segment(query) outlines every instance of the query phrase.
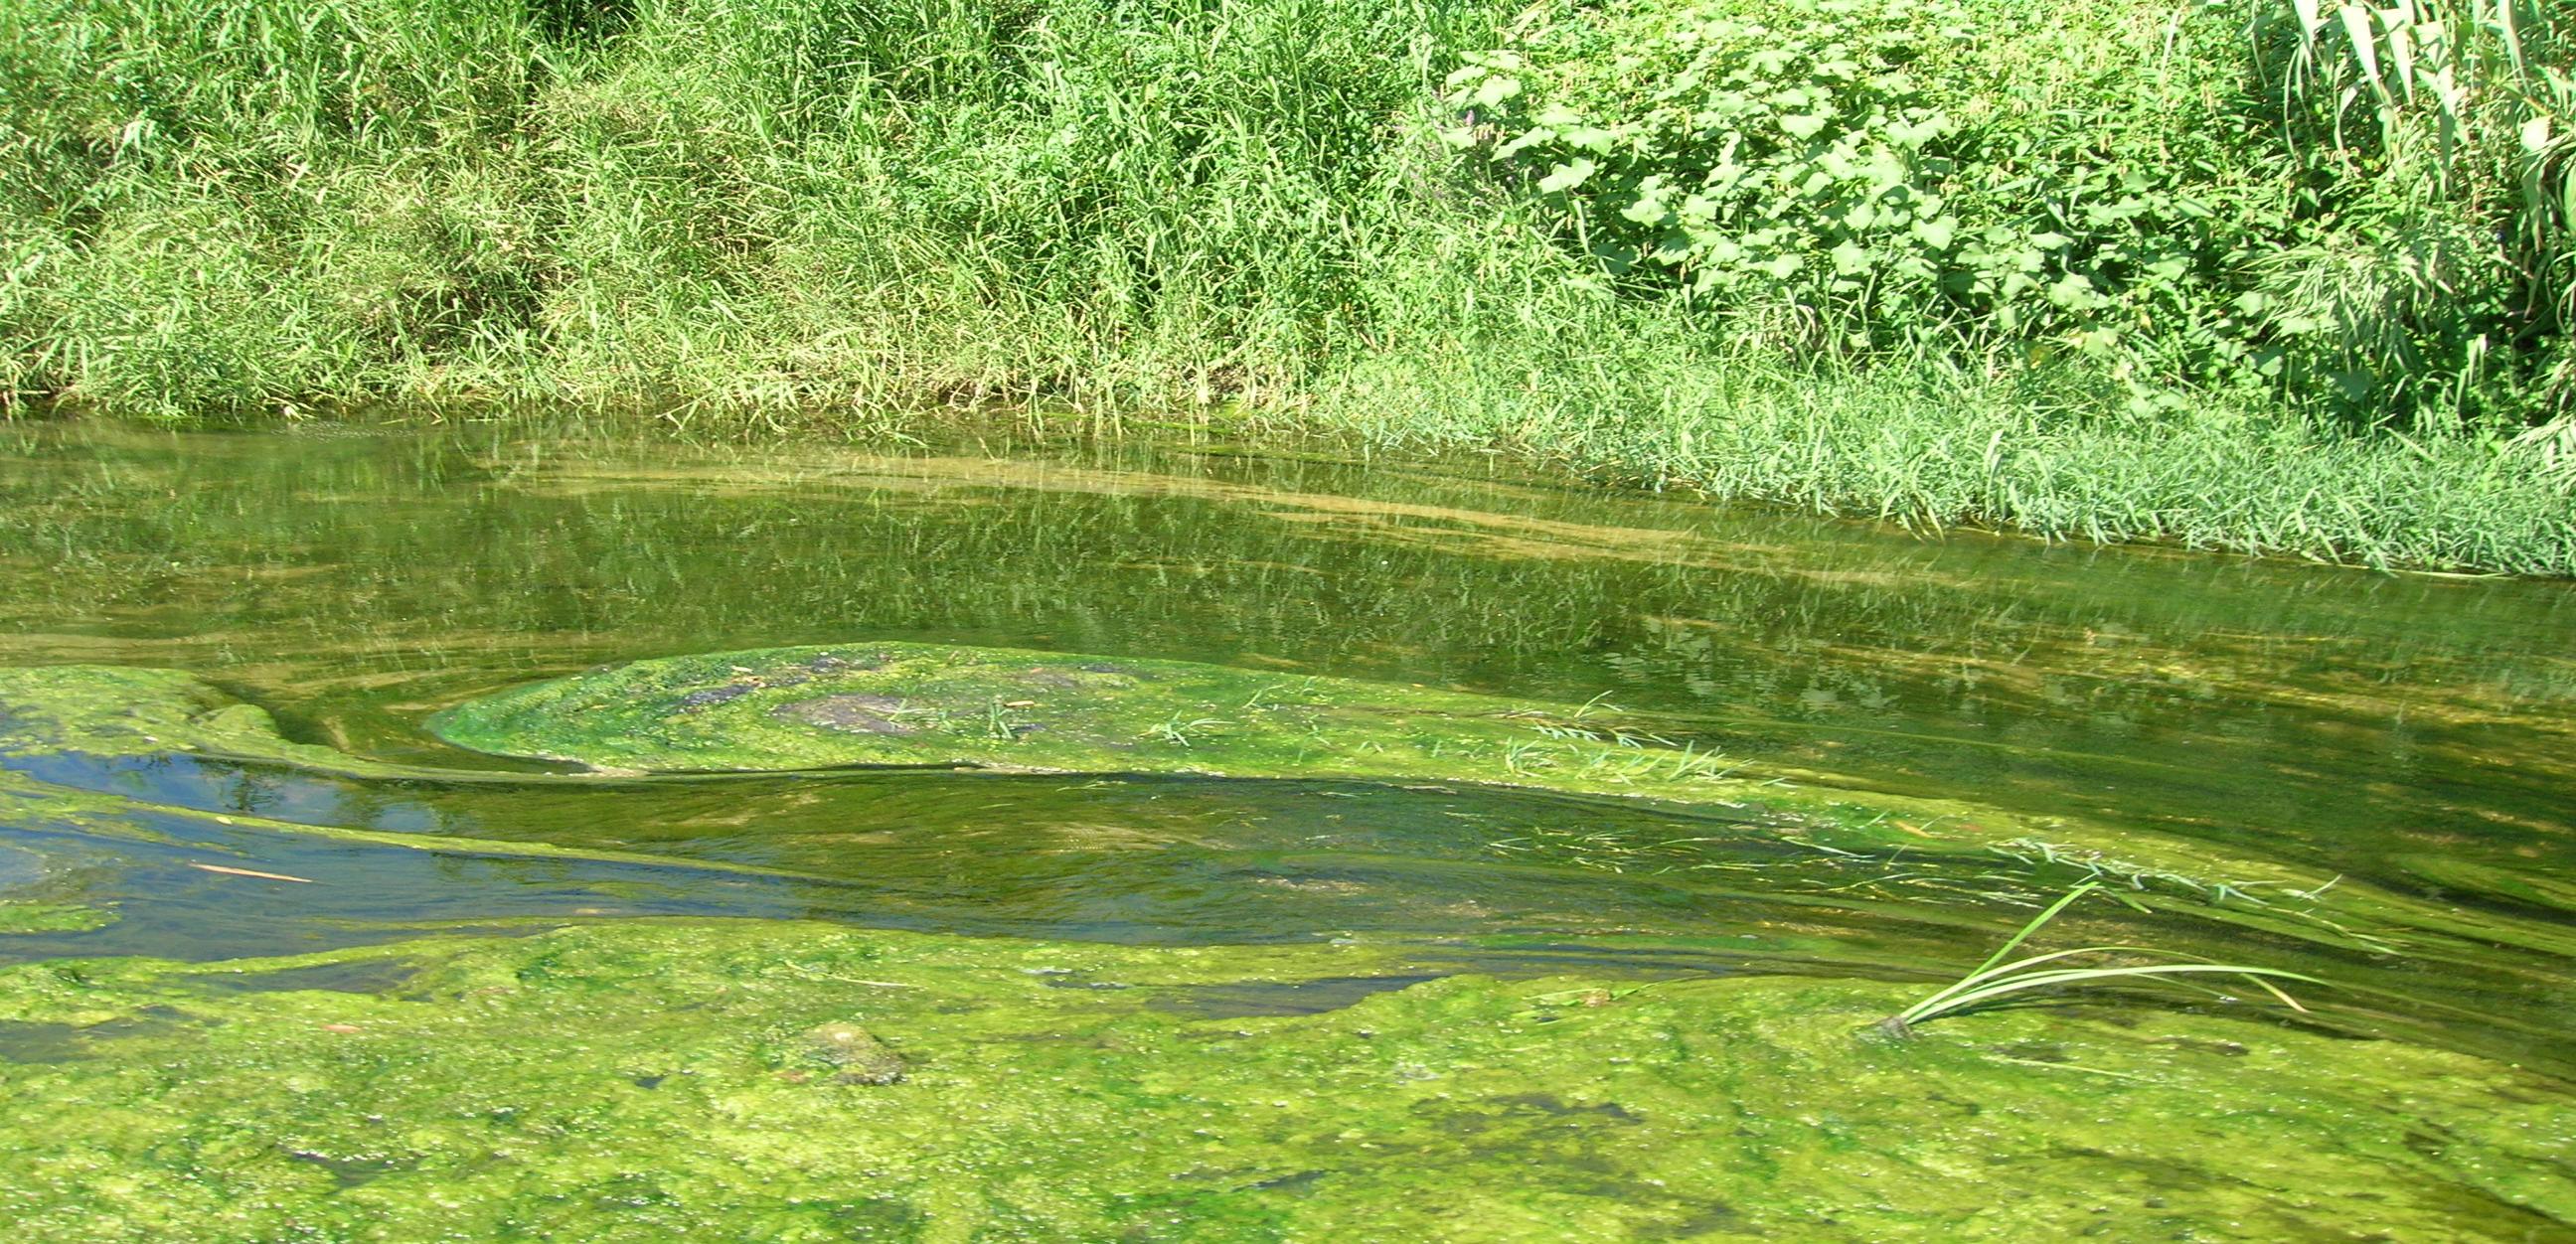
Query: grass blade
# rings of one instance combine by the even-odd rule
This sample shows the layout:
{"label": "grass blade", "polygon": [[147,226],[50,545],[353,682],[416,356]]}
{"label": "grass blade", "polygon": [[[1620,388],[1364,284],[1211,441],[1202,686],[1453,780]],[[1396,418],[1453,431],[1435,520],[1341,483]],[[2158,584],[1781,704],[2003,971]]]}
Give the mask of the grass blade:
{"label": "grass blade", "polygon": [[2008,962],[2006,958],[2079,898],[2101,887],[2096,881],[2079,884],[2023,926],[1979,966],[1957,980],[1881,1022],[1880,1029],[1894,1036],[1908,1036],[1914,1027],[1934,1019],[1966,1012],[2008,996],[2036,989],[2124,980],[2215,974],[2241,976],[2301,1014],[2308,1010],[2272,981],[2289,980],[2322,985],[2327,982],[2301,973],[2256,965],[2186,962],[2120,966],[2042,968],[2077,956],[2112,952],[2165,953],[2152,948],[2121,945],[2096,945],[2032,955]]}

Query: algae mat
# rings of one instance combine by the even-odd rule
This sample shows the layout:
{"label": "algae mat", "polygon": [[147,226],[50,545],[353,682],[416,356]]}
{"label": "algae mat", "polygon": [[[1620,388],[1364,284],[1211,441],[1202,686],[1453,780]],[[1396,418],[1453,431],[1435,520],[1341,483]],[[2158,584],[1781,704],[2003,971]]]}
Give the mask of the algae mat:
{"label": "algae mat", "polygon": [[1713,804],[1741,801],[1762,783],[1737,776],[1741,763],[1623,725],[1612,710],[1317,676],[1281,675],[1199,663],[887,642],[731,652],[637,661],[492,695],[439,714],[429,724],[442,739],[472,750],[638,772],[761,771],[856,765],[976,766],[1003,770],[1477,782]]}
{"label": "algae mat", "polygon": [[[2564,1082],[2488,1058],[2310,1028],[2228,1007],[2197,1015],[2102,995],[1936,1023],[1906,1042],[1870,1031],[1926,986],[1585,968],[1545,977],[1461,973],[1445,947],[1368,941],[1160,948],[871,930],[808,922],[621,919],[217,963],[89,957],[0,968],[0,1092],[22,1107],[0,1120],[0,1212],[34,1239],[1097,1240],[2040,1239],[2556,1238],[2576,1233],[2576,1129]],[[1524,734],[1614,790],[1732,791],[1740,779],[1605,773],[1612,764],[1671,764],[1666,744],[1618,735],[1582,709],[1171,665],[888,644],[641,663],[466,705],[443,722],[573,720],[588,734],[545,751],[612,767],[735,767],[728,745],[778,764],[926,763],[1121,769],[1306,773],[1289,737],[1361,741],[1324,754],[1327,772],[1508,781]],[[284,740],[266,713],[176,671],[62,667],[0,672],[0,753],[137,757],[224,753],[339,774],[421,774]],[[546,846],[228,818],[255,831],[444,852],[547,852]],[[0,793],[63,819],[112,818],[114,799],[17,776]],[[1182,713],[1231,707],[1279,736]],[[814,749],[774,757],[758,730]]]}
{"label": "algae mat", "polygon": [[[446,939],[269,961],[186,965],[144,960],[53,962],[0,971],[0,1085],[22,1108],[0,1125],[0,1212],[35,1239],[1008,1240],[2049,1239],[2088,1230],[2119,1239],[2562,1238],[2576,1220],[2571,1121],[2553,1083],[2465,1056],[2214,1017],[2088,1009],[1995,1013],[1892,1043],[1861,1030],[1912,996],[1905,987],[1791,980],[1441,979],[1407,985],[1401,958],[1370,947],[1159,949],[873,932],[791,922],[621,922],[505,939]],[[1399,984],[1319,1014],[1247,1016],[1246,994],[1321,979]],[[401,982],[379,996],[311,987],[333,969]]]}

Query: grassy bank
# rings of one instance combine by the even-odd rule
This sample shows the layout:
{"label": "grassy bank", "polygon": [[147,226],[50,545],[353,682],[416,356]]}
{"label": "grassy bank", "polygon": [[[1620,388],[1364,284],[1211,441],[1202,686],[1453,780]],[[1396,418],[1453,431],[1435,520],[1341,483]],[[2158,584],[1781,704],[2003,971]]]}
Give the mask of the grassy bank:
{"label": "grassy bank", "polygon": [[727,412],[809,411],[861,426],[947,403],[1038,402],[1102,413],[1187,409],[1402,442],[1492,444],[1568,459],[1622,479],[1885,517],[2415,565],[2576,575],[2569,352],[2566,44],[2532,7],[2511,28],[2459,14],[2438,48],[2419,27],[2300,25],[2295,10],[2117,0],[2070,26],[2035,3],[1659,3],[1531,9],[1491,2],[919,0],[904,5],[681,0],[579,6],[555,0],[232,0],[177,10],[151,0],[0,0],[0,104],[11,120],[0,190],[0,390],[172,416],[383,400],[684,403]]}

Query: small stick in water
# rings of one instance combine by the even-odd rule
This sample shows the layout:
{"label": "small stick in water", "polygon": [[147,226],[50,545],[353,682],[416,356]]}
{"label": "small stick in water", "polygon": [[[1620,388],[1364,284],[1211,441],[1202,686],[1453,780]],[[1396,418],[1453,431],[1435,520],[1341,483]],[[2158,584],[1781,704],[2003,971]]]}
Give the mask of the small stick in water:
{"label": "small stick in water", "polygon": [[189,862],[187,866],[198,870],[219,874],[306,884],[316,883],[312,879],[283,874],[194,862]]}

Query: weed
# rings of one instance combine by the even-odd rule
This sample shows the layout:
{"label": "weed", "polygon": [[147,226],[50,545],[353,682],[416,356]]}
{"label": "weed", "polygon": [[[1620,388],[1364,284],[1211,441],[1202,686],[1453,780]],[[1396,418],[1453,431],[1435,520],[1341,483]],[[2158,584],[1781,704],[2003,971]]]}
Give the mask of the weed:
{"label": "weed", "polygon": [[1558,763],[1547,742],[1539,739],[1507,744],[1503,758],[1504,767],[1514,774],[1526,776],[1542,770],[1557,767]]}
{"label": "weed", "polygon": [[1026,701],[1007,701],[999,694],[992,696],[984,714],[983,732],[986,737],[1004,741],[1014,740],[1036,728],[1034,724],[1020,717],[1017,711],[1030,706]]}
{"label": "weed", "polygon": [[1202,718],[1185,720],[1177,714],[1171,718],[1151,727],[1138,737],[1157,739],[1186,749],[1194,745],[1194,736],[1203,736],[1231,723],[1220,719]]}
{"label": "weed", "polygon": [[2173,962],[2138,965],[2051,968],[2042,966],[2080,956],[2119,953],[2161,953],[2145,947],[2104,945],[2053,952],[2005,962],[2005,958],[2076,901],[2103,887],[2100,882],[2084,882],[2071,890],[2027,923],[1974,971],[1880,1023],[1880,1031],[1902,1038],[1922,1024],[1938,1018],[1965,1013],[2030,990],[2206,974],[2232,975],[2249,980],[2292,1009],[2306,1009],[2271,982],[2278,979],[2323,984],[2314,977],[2275,968],[2202,962]]}

